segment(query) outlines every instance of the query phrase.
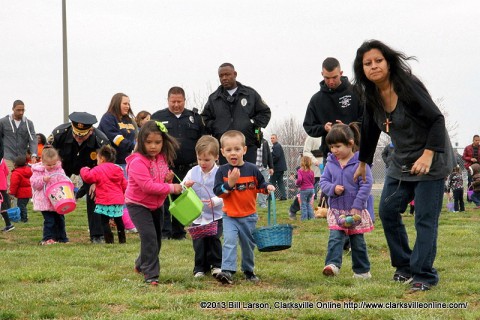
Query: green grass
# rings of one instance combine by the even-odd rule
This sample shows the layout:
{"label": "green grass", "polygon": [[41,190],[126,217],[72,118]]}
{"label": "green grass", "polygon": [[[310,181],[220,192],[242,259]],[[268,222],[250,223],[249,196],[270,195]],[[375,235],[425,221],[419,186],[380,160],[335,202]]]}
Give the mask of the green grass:
{"label": "green grass", "polygon": [[[370,281],[359,281],[352,278],[351,257],[345,254],[340,276],[328,279],[322,275],[328,237],[328,231],[325,220],[295,221],[292,249],[269,253],[256,253],[256,272],[262,281],[257,285],[245,282],[236,274],[234,286],[223,286],[211,277],[196,279],[192,278],[193,252],[191,241],[164,241],[160,255],[161,267],[160,285],[155,288],[144,284],[141,277],[133,272],[133,262],[139,251],[138,235],[128,234],[127,245],[97,245],[89,243],[85,207],[81,201],[76,211],[66,216],[67,232],[71,243],[40,246],[43,219],[40,213],[29,210],[30,221],[26,224],[17,223],[14,231],[0,234],[0,319],[211,319],[218,318],[241,319],[416,319],[480,319],[480,275],[479,254],[480,214],[469,206],[466,213],[442,213],[439,232],[438,252],[435,264],[441,278],[439,285],[428,292],[410,294],[406,286],[390,281],[393,273],[381,224],[377,218],[376,230],[366,236],[373,276]],[[402,302],[446,303],[467,302],[467,309],[416,308],[385,309],[347,309],[342,303],[354,303],[371,302],[375,303]],[[275,308],[274,302],[312,302],[315,308],[291,309]],[[277,203],[278,223],[291,223],[287,218],[290,200]],[[415,237],[412,215],[404,218],[412,242]],[[267,303],[270,308],[246,309],[248,303]],[[260,210],[259,226],[266,225],[266,210]],[[241,308],[224,308],[229,302],[240,302]],[[200,307],[202,301],[210,302],[208,309]],[[335,303],[341,303],[341,308],[332,308]]]}

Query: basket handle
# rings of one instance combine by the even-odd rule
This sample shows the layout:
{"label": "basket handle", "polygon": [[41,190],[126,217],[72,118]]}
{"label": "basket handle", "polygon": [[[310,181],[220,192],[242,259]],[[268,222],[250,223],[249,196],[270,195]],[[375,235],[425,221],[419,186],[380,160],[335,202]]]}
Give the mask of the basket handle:
{"label": "basket handle", "polygon": [[[276,219],[276,205],[275,196],[274,192],[271,192],[269,197],[268,200],[268,224],[270,227],[271,223],[271,215],[273,215],[273,225],[275,225],[277,224]],[[273,212],[273,214],[270,213]]]}

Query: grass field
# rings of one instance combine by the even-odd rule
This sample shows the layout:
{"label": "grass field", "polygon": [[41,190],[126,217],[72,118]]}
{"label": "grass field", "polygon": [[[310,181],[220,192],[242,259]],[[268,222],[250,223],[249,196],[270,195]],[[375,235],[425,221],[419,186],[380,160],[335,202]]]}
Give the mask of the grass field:
{"label": "grass field", "polygon": [[[373,278],[367,281],[352,278],[351,257],[345,254],[340,276],[333,278],[322,276],[328,233],[325,220],[294,221],[293,246],[288,250],[269,253],[256,252],[256,272],[262,281],[258,284],[246,283],[237,273],[234,286],[222,285],[210,276],[198,279],[192,278],[193,251],[190,239],[182,241],[169,240],[163,242],[160,256],[161,266],[160,286],[154,288],[144,284],[141,277],[133,272],[133,262],[139,251],[139,240],[137,235],[129,233],[126,245],[89,244],[85,206],[81,200],[76,211],[66,216],[67,232],[71,243],[40,246],[43,219],[40,213],[29,211],[30,220],[27,224],[17,223],[14,231],[0,234],[0,319],[257,319],[480,319],[480,270],[479,257],[480,213],[469,204],[466,213],[442,213],[439,231],[438,253],[435,265],[441,277],[439,285],[428,292],[409,293],[408,287],[391,281],[393,273],[381,224],[377,218],[376,230],[366,236]],[[290,201],[284,201],[277,204],[279,223],[292,223],[287,218]],[[412,216],[406,214],[404,218],[412,243],[415,237]],[[260,210],[259,226],[266,224],[266,210]],[[384,303],[381,308],[366,303]]]}

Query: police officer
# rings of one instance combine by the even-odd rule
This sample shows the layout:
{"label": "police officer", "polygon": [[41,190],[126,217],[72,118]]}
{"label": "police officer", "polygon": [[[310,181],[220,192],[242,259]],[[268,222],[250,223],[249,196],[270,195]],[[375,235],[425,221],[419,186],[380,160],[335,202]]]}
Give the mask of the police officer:
{"label": "police officer", "polygon": [[[174,162],[173,172],[182,180],[188,171],[197,164],[195,146],[198,140],[204,133],[204,127],[202,119],[198,113],[196,107],[192,110],[185,109],[185,93],[182,87],[172,87],[168,92],[168,108],[156,112],[152,114],[151,119],[163,122],[167,128],[169,134],[177,139],[181,147],[177,152],[177,156]],[[176,218],[171,216],[168,210],[169,202],[167,198],[164,204],[164,224],[162,232],[162,237],[180,240],[185,239],[185,231],[183,226]],[[174,201],[178,196],[171,195]]]}
{"label": "police officer", "polygon": [[[49,141],[53,147],[57,149],[62,160],[62,166],[67,176],[71,176],[72,174],[79,175],[81,168],[86,166],[91,168],[97,165],[97,155],[96,150],[110,142],[103,132],[93,127],[97,120],[95,116],[85,112],[74,112],[69,115],[70,123],[63,124],[54,129]],[[77,194],[77,198],[86,194],[87,212],[90,235],[90,239],[92,243],[101,243],[104,241],[100,215],[94,213],[95,206],[94,197],[94,186],[90,185],[84,183],[82,187]]]}

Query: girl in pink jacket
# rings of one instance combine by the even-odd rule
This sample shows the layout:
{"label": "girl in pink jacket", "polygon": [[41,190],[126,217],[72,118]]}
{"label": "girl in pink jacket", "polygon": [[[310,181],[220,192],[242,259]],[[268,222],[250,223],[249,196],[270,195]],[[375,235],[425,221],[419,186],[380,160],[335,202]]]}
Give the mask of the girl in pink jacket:
{"label": "girl in pink jacket", "polygon": [[101,215],[102,226],[104,237],[106,243],[114,243],[114,237],[109,222],[112,217],[114,219],[117,229],[119,243],[126,243],[125,228],[122,220],[124,200],[124,193],[127,186],[127,182],[124,176],[123,169],[119,166],[115,164],[116,154],[116,150],[109,145],[104,145],[97,151],[97,166],[92,168],[84,167],[80,170],[80,175],[83,181],[88,184],[95,184],[95,204],[96,202],[95,213]]}
{"label": "girl in pink jacket", "polygon": [[32,175],[30,180],[33,191],[33,206],[35,211],[41,211],[44,218],[43,235],[40,245],[50,245],[58,242],[63,243],[69,242],[66,232],[64,215],[57,213],[50,200],[44,192],[44,188],[54,183],[68,179],[65,174],[57,152],[54,148],[47,148],[42,151],[42,161],[32,165]]}
{"label": "girl in pink jacket", "polygon": [[168,166],[173,163],[178,145],[175,139],[169,135],[163,123],[155,121],[148,121],[141,128],[134,153],[126,158],[128,183],[125,195],[125,199],[130,216],[138,231],[141,242],[140,253],[135,262],[134,271],[143,274],[146,283],[157,286],[160,271],[159,254],[161,246],[161,232],[163,221],[163,203],[169,193],[180,194],[183,187],[179,184],[172,184],[173,175]]}

